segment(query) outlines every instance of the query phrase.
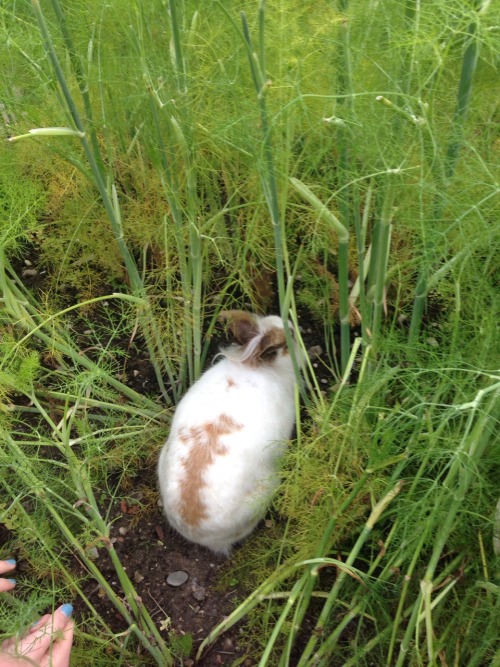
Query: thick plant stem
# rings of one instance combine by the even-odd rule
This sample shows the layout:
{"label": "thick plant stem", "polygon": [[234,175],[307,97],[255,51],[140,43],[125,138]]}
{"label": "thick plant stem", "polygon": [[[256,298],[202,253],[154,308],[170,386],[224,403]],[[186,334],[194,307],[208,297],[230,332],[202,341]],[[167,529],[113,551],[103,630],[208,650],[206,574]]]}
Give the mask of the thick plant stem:
{"label": "thick plant stem", "polygon": [[372,342],[375,346],[380,333],[382,320],[382,313],[385,295],[385,286],[388,262],[390,249],[393,196],[392,187],[389,185],[386,193],[381,212],[377,225],[372,250],[370,266],[372,309],[372,315],[371,334]]}
{"label": "thick plant stem", "polygon": [[[276,589],[280,582],[286,581],[298,567],[296,563],[285,563],[267,579],[235,610],[210,633],[203,642],[197,654],[198,660],[205,649],[216,641],[220,635],[239,621]],[[316,550],[317,557],[324,557],[327,552],[332,539],[332,535],[338,518],[344,513],[361,491],[366,483],[370,473],[365,472],[354,486],[351,492],[332,517],[325,529],[321,541]],[[317,581],[317,567],[313,565],[307,565],[307,570],[300,580],[301,584],[294,589],[294,600],[297,598],[301,607],[300,613],[296,615],[297,625],[294,626],[296,630],[300,629],[300,624],[310,602],[311,596]],[[296,636],[295,631],[290,634],[290,646]],[[285,618],[291,609],[290,604],[284,612]],[[280,665],[286,665],[281,659]]]}
{"label": "thick plant stem", "polygon": [[[26,481],[27,487],[32,489],[35,496],[44,502],[54,522],[62,533],[66,542],[74,549],[107,594],[109,599],[116,607],[143,646],[155,659],[158,665],[168,667],[173,663],[171,655],[167,647],[163,641],[148,613],[141,604],[141,609],[137,604],[138,597],[115,552],[113,546],[109,541],[108,530],[101,518],[92,496],[87,499],[85,492],[91,490],[88,484],[81,483],[80,490],[83,494],[91,515],[90,520],[94,522],[97,518],[96,528],[103,545],[108,545],[108,550],[121,583],[124,584],[128,602],[131,606],[132,616],[128,607],[114,591],[93,561],[88,556],[85,549],[67,525],[63,517],[52,503],[51,492],[36,476],[33,471],[30,462],[17,444],[9,436],[7,444],[12,453],[12,460],[17,462],[18,469]],[[147,634],[136,624],[135,619],[141,626],[143,621],[147,629]]]}
{"label": "thick plant stem", "polygon": [[[200,231],[199,200],[195,144],[192,122],[185,104],[174,105],[171,101],[163,102],[149,68],[143,37],[144,21],[142,13],[138,12],[138,23],[137,34],[132,31],[133,43],[140,61],[149,94],[151,112],[158,145],[157,155],[162,169],[160,176],[170,212],[164,223],[166,229],[171,215],[173,224],[175,243],[183,293],[184,316],[183,351],[186,361],[181,366],[178,380],[173,389],[175,401],[179,398],[187,383],[192,384],[199,376],[202,369],[202,324],[204,315],[203,302],[203,236]],[[178,1],[169,1],[169,15],[173,40],[176,84],[183,101],[188,95],[186,58],[183,49],[181,25],[178,14]],[[185,193],[181,184],[183,179],[180,170],[184,171]],[[165,230],[165,248],[169,247]],[[192,29],[196,20],[193,16]],[[186,241],[186,228],[189,236]]]}
{"label": "thick plant stem", "polygon": [[312,191],[309,187],[296,178],[290,178],[290,182],[298,194],[310,204],[321,218],[336,232],[338,239],[338,262],[339,270],[338,274],[339,282],[339,313],[341,328],[341,345],[342,373],[346,370],[349,359],[350,349],[350,325],[349,302],[348,265],[349,239],[349,233],[348,229],[326,206]]}
{"label": "thick plant stem", "polygon": [[[467,45],[464,52],[460,78],[457,91],[457,104],[452,123],[452,137],[449,144],[444,162],[444,184],[437,183],[437,187],[444,185],[445,191],[437,194],[434,208],[436,220],[441,217],[446,200],[445,194],[450,182],[454,175],[459,156],[459,152],[463,142],[464,125],[466,121],[475,73],[479,55],[479,42],[476,35],[478,22],[474,21],[467,27]],[[429,288],[428,284],[431,272],[427,256],[428,251],[432,251],[432,241],[428,241],[425,248],[423,264],[418,277],[415,291],[415,295],[409,334],[409,343],[414,344],[418,341]]]}
{"label": "thick plant stem", "polygon": [[90,134],[93,153],[96,159],[97,165],[102,175],[104,172],[104,163],[96,134],[88,87],[82,67],[81,63],[68,30],[64,13],[60,5],[59,0],[50,0],[58,21],[65,44],[77,81],[80,92],[83,102],[86,119]]}
{"label": "thick plant stem", "polygon": [[[429,606],[431,593],[434,587],[434,576],[456,518],[467,492],[475,477],[476,470],[482,456],[489,444],[499,417],[500,384],[498,383],[478,392],[475,400],[460,409],[471,409],[467,427],[461,442],[458,447],[448,474],[443,481],[443,505],[448,500],[448,509],[440,524],[439,529],[433,543],[433,548],[422,583],[421,589],[401,645],[396,667],[404,667],[412,639],[415,632],[420,611],[423,607],[426,614],[427,644],[430,661],[433,665],[436,658],[433,643],[433,632]],[[486,407],[482,409],[483,398],[490,393],[492,394]],[[476,420],[476,413],[481,406],[482,410]],[[453,494],[451,501],[449,489]],[[464,459],[469,462],[464,465]]]}
{"label": "thick plant stem", "polygon": [[172,30],[172,38],[175,56],[175,65],[179,91],[186,91],[186,77],[185,62],[182,45],[181,36],[177,6],[179,4],[177,0],[168,0],[170,20]]}
{"label": "thick plant stem", "polygon": [[[347,124],[343,120],[338,126],[337,131],[339,155],[339,209],[344,227],[349,231],[351,227],[351,218],[359,215],[358,189],[351,186],[351,165],[353,158],[353,146],[350,140],[350,130]],[[352,72],[350,52],[350,28],[348,12],[348,0],[339,0],[339,11],[343,16],[343,20],[339,23],[341,33],[339,62],[337,77],[340,109],[344,108],[348,111],[352,111]],[[345,372],[350,352],[350,316],[348,302],[346,302],[346,289],[340,289],[340,284],[347,286],[349,278],[348,269],[348,245],[339,245],[338,258],[339,304],[341,346],[340,355],[341,359],[340,368],[341,374]]]}
{"label": "thick plant stem", "polygon": [[[107,215],[110,221],[114,237],[125,265],[133,293],[142,297],[147,300],[145,289],[134,259],[125,242],[116,193],[114,198],[109,194],[100,165],[100,151],[96,155],[88,142],[83,122],[68,85],[57,55],[43,14],[40,7],[38,0],[31,0],[47,55],[52,65],[69,113],[76,128],[82,135],[80,139],[84,153],[90,167],[94,182],[99,192]],[[156,335],[156,346],[153,342],[155,331],[152,314],[148,303],[145,309],[144,316],[147,322],[143,329],[146,342],[152,360],[156,360],[156,351],[161,348],[160,339]],[[165,400],[170,401],[164,382],[162,373],[157,363],[153,363],[158,384]],[[162,361],[172,384],[173,376],[167,360],[164,355]],[[77,77],[81,86],[84,77],[78,65]],[[72,58],[77,61],[76,56]]]}
{"label": "thick plant stem", "polygon": [[[343,569],[338,573],[336,581],[329,594],[315,627],[315,631],[309,640],[302,654],[298,663],[298,667],[305,667],[311,665],[310,659],[314,651],[313,665],[320,657],[330,656],[331,644],[337,636],[332,635],[323,643],[319,649],[315,650],[316,645],[319,639],[322,635],[326,624],[337,600],[342,586],[347,576],[347,571]],[[350,552],[345,564],[347,568],[352,566],[362,547],[385,509],[399,493],[402,487],[402,482],[398,482],[375,506],[372,511],[358,540]]]}
{"label": "thick plant stem", "polygon": [[365,252],[366,242],[366,231],[368,224],[368,220],[371,210],[371,202],[373,191],[372,183],[367,190],[364,202],[363,218],[361,219],[359,215],[354,215],[354,220],[358,261],[359,302],[361,317],[361,329],[364,348],[366,350],[369,344],[368,323],[370,318],[367,303],[365,279],[366,272],[365,269],[365,259],[368,263],[371,256],[370,249]]}
{"label": "thick plant stem", "polygon": [[[113,632],[80,587],[75,581],[74,574],[64,563],[59,554],[59,548],[55,549],[49,544],[44,544],[44,549],[49,555],[54,568],[62,572],[65,579],[78,595],[84,602],[95,619],[98,619],[103,629],[108,637],[113,637]],[[36,522],[20,502],[16,507],[16,511],[22,515],[23,522],[34,536],[39,529]],[[25,602],[7,593],[2,594],[3,599],[14,607],[19,608],[24,606]],[[3,478],[2,483],[2,489],[8,492],[10,497],[15,497],[15,491],[7,481]],[[105,643],[109,645],[109,639],[102,640],[98,637],[93,637],[94,641]],[[120,650],[120,642],[116,639],[116,649]],[[4,517],[3,512],[0,516],[1,521],[3,524]]]}
{"label": "thick plant stem", "polygon": [[453,120],[452,139],[448,147],[445,163],[445,176],[449,179],[454,175],[460,149],[463,142],[463,129],[467,116],[472,89],[473,81],[479,55],[479,45],[476,36],[477,27],[476,23],[472,23],[468,26],[467,33],[467,45],[463,57],[461,73],[457,94],[457,104]]}
{"label": "thick plant stem", "polygon": [[265,77],[264,46],[263,42],[264,10],[264,1],[260,0],[259,5],[259,35],[260,41],[258,55],[253,46],[246,18],[244,11],[241,15],[243,32],[251,72],[256,92],[261,121],[263,140],[263,167],[261,173],[261,179],[265,197],[269,209],[273,231],[279,300],[281,315],[285,317],[284,306],[286,291],[284,253],[284,245],[283,222],[280,212],[274,163],[270,124],[268,118],[266,96],[271,83]]}
{"label": "thick plant stem", "polygon": [[[390,635],[393,629],[393,625],[388,625],[369,641],[363,644],[362,648],[358,649],[354,655],[344,663],[343,667],[356,667],[362,663],[362,659],[367,655],[378,645]],[[460,568],[465,558],[465,554],[461,553],[447,565],[436,580],[436,584],[440,585],[449,577]],[[405,620],[409,618],[415,610],[416,605],[413,603],[404,609],[401,615],[401,619]],[[329,667],[327,662],[318,663],[318,667]],[[386,662],[387,667],[395,663]]]}
{"label": "thick plant stem", "polygon": [[86,137],[86,131],[57,56],[46,22],[37,0],[32,0],[33,6],[48,57],[52,65],[72,119],[78,131],[82,133],[81,141],[84,152],[91,169],[94,180],[103,202],[106,212],[111,223],[114,235],[125,263],[133,291],[141,292],[142,282],[134,261],[125,243],[119,218],[110,197],[97,161]]}
{"label": "thick plant stem", "polygon": [[[289,663],[287,658],[291,653],[298,631],[301,627],[304,618],[311,601],[312,594],[318,582],[318,571],[316,565],[309,565],[307,570],[301,578],[302,586],[302,591],[299,597],[293,621],[293,627],[289,635],[285,649],[282,654],[280,661],[280,667],[286,667]],[[325,557],[328,553],[335,527],[339,519],[348,508],[364,487],[370,474],[365,471],[346,499],[331,518],[325,529],[320,543],[315,552],[316,559]],[[288,613],[289,609],[285,609],[283,614]]]}

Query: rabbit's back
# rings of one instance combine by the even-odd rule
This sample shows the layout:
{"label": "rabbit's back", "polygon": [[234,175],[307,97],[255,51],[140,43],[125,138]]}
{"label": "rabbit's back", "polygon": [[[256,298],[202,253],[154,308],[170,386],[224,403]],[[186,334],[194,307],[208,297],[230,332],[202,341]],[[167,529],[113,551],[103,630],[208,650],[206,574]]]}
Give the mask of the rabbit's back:
{"label": "rabbit's back", "polygon": [[165,512],[171,525],[187,538],[219,552],[228,553],[230,546],[247,535],[253,530],[278,482],[276,463],[292,433],[295,414],[293,369],[276,373],[274,369],[256,369],[224,359],[205,373],[180,402],[173,420],[170,436],[161,454],[159,466],[160,484]]}

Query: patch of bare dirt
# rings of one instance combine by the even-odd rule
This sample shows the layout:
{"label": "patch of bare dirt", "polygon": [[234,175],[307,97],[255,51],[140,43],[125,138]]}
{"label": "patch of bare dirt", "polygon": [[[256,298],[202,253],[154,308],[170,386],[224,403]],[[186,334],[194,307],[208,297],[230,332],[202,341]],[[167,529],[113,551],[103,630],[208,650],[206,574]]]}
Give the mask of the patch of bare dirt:
{"label": "patch of bare dirt", "polygon": [[[177,636],[191,634],[193,639],[193,657],[202,641],[219,622],[233,611],[238,602],[246,593],[237,587],[222,590],[218,584],[222,570],[231,565],[227,558],[219,558],[203,547],[189,543],[167,526],[160,507],[157,512],[138,519],[135,513],[138,505],[128,505],[123,501],[114,508],[115,516],[109,517],[113,523],[111,534],[113,546],[135,587],[141,602],[147,609],[168,644],[170,632]],[[244,656],[247,648],[240,641],[240,635],[237,628],[228,632],[209,650],[198,664],[203,667],[231,665],[238,658]],[[83,584],[83,591],[114,632],[126,631],[127,624],[99,586],[91,578]],[[117,592],[121,589],[106,547],[98,548],[97,565]],[[76,617],[81,619],[88,615],[88,608],[78,599],[74,604]],[[177,574],[179,581],[186,580],[179,585],[169,583],[172,574]],[[254,664],[252,660],[242,660],[247,667]],[[147,480],[148,487],[156,481],[151,474],[151,479]],[[192,661],[177,662],[188,667]]]}

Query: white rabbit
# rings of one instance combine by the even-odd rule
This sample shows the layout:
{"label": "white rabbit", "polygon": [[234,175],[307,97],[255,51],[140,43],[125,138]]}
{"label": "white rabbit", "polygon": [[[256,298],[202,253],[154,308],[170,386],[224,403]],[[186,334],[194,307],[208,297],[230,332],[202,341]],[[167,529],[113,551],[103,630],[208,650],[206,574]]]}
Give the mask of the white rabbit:
{"label": "white rabbit", "polygon": [[220,354],[223,358],[203,374],[180,401],[172,422],[170,435],[160,454],[158,472],[164,510],[170,524],[188,540],[205,546],[218,553],[229,555],[231,546],[245,537],[252,531],[262,516],[279,482],[278,463],[292,434],[295,421],[295,376],[292,361],[286,345],[282,319],[277,316],[263,317],[241,311],[223,311],[220,317],[228,322],[236,344],[222,350]]}

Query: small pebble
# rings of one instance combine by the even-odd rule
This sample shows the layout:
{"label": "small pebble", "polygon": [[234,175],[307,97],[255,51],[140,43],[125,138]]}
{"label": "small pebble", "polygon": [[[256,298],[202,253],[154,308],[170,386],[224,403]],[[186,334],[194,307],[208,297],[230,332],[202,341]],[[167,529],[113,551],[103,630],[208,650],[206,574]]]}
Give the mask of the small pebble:
{"label": "small pebble", "polygon": [[118,530],[119,534],[123,536],[127,534],[129,529],[126,527],[120,527]]}
{"label": "small pebble", "polygon": [[169,574],[167,578],[167,584],[174,587],[178,587],[184,584],[188,580],[189,576],[185,571],[176,571]]}
{"label": "small pebble", "polygon": [[142,582],[144,580],[144,576],[139,572],[137,570],[134,574],[134,578],[133,576],[135,582],[138,583]]}
{"label": "small pebble", "polygon": [[315,346],[311,346],[308,350],[308,355],[311,360],[319,358],[323,353],[323,348],[319,345],[313,345]]}
{"label": "small pebble", "polygon": [[28,259],[25,259],[24,262],[25,265],[29,267],[30,266],[32,266],[32,262]]}
{"label": "small pebble", "polygon": [[27,268],[22,271],[22,276],[25,277],[32,277],[37,275],[38,273],[37,269],[35,268]]}
{"label": "small pebble", "polygon": [[200,602],[204,601],[206,597],[206,590],[203,586],[199,585],[197,578],[193,578],[191,585],[191,592],[194,599]]}
{"label": "small pebble", "polygon": [[431,346],[436,347],[440,346],[439,345],[438,341],[434,338],[433,337],[429,337],[428,339],[427,337],[427,343]]}
{"label": "small pebble", "polygon": [[233,651],[234,649],[233,640],[232,642],[231,638],[227,637],[228,638],[225,638],[222,645],[222,649],[225,651]]}
{"label": "small pebble", "polygon": [[87,551],[87,553],[90,559],[95,560],[99,557],[99,552],[97,548],[98,547],[92,546],[94,547],[90,547]]}

